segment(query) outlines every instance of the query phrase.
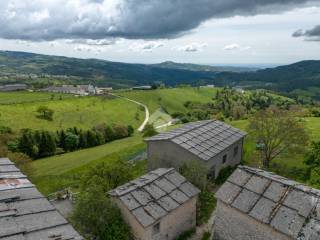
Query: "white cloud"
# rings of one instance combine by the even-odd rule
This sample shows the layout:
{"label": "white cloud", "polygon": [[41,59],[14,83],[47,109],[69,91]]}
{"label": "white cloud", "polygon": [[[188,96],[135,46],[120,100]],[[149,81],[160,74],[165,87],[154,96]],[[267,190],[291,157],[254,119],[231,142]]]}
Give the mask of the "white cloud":
{"label": "white cloud", "polygon": [[209,45],[206,43],[200,43],[194,42],[192,43],[191,43],[187,45],[181,46],[176,48],[177,50],[187,52],[196,52],[201,51]]}
{"label": "white cloud", "polygon": [[232,44],[226,45],[223,49],[223,50],[228,51],[246,51],[252,48],[249,46],[242,46],[236,43],[234,43]]}
{"label": "white cloud", "polygon": [[138,52],[152,52],[153,50],[164,46],[164,43],[160,41],[148,41],[146,42],[137,42],[132,44],[129,48],[131,51]]}

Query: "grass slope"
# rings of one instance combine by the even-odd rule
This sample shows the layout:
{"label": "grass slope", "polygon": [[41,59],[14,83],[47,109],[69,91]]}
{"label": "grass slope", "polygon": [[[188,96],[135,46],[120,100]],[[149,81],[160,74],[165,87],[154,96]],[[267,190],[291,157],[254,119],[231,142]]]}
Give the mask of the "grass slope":
{"label": "grass slope", "polygon": [[[7,96],[7,102],[11,101],[14,99],[19,99],[22,103],[7,105],[0,105],[0,125],[8,126],[15,130],[18,130],[22,128],[41,129],[50,130],[63,129],[76,126],[80,128],[87,129],[92,127],[97,124],[104,122],[110,124],[117,123],[126,125],[130,124],[137,128],[144,119],[137,120],[134,118],[136,111],[141,111],[136,104],[127,101],[123,99],[104,99],[100,97],[92,97],[68,98],[61,100],[54,100],[31,102],[31,103],[27,101],[35,99],[42,95],[38,93],[22,94],[24,93],[14,93],[12,96],[12,100]],[[53,121],[49,121],[37,118],[37,108],[42,105],[46,106],[54,110],[54,114]],[[43,95],[44,99],[48,96]]]}
{"label": "grass slope", "polygon": [[140,90],[133,91],[119,92],[118,94],[132,99],[143,103],[147,105],[151,113],[155,112],[158,108],[162,107],[166,109],[169,113],[178,112],[176,111],[185,112],[187,109],[182,105],[187,101],[192,101],[201,102],[205,103],[210,101],[216,92],[218,88],[195,88],[187,87],[185,88],[159,89],[155,90],[144,90],[146,91]]}
{"label": "grass slope", "polygon": [[34,92],[21,91],[17,92],[0,92],[0,105],[15,104],[20,103],[35,102],[39,102],[53,100],[64,99],[68,98],[72,98],[75,96],[68,94],[49,93],[43,92]]}
{"label": "grass slope", "polygon": [[[115,164],[120,159],[128,160],[145,149],[145,146],[140,135],[136,134],[135,136],[129,138],[116,141],[100,146],[69,153],[57,156],[46,158],[32,162],[32,166],[34,173],[31,177],[32,182],[37,185],[37,186],[42,193],[47,194],[54,192],[63,188],[71,186],[77,188],[82,175],[87,169],[99,163],[104,162],[107,164]],[[137,176],[144,172],[146,164],[143,162],[139,162],[133,169]]]}

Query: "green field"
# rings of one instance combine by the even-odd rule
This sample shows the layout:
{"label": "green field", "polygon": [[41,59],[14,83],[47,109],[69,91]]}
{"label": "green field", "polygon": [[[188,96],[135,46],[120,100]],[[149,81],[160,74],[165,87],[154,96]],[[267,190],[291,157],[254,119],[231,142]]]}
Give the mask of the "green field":
{"label": "green field", "polygon": [[[0,125],[9,126],[15,130],[23,128],[41,129],[52,130],[76,126],[82,128],[90,128],[96,124],[104,122],[108,123],[131,124],[135,127],[139,126],[144,118],[144,113],[138,105],[121,98],[107,99],[100,97],[84,97],[78,98],[67,95],[62,101],[58,98],[51,100],[51,94],[18,92],[12,95],[8,93],[4,94],[3,104],[0,103]],[[77,188],[82,175],[87,169],[101,162],[114,165],[120,159],[130,160],[143,151],[146,147],[142,137],[138,132],[132,137],[116,141],[100,146],[42,159],[32,162],[33,173],[31,179],[44,194],[48,194],[69,186]],[[164,124],[170,120],[170,116],[161,110],[161,106],[170,113],[188,111],[183,105],[186,101],[210,102],[217,89],[207,88],[178,88],[176,89],[161,89],[149,91],[123,91],[115,93],[143,103],[147,105],[150,111],[150,122],[157,126]],[[246,164],[260,168],[259,157],[255,150],[255,142],[251,139],[250,134],[246,137],[244,158]],[[289,168],[295,167],[300,168],[305,168],[302,155],[286,154],[273,161]],[[320,140],[320,118],[304,118],[304,123],[310,134],[312,140]],[[53,121],[48,121],[37,118],[36,108],[41,105],[51,107],[55,112]],[[146,171],[146,161],[141,161],[132,167],[137,176]],[[241,129],[246,130],[248,124],[247,120],[228,122]],[[15,99],[20,103],[13,104]],[[170,126],[169,129],[177,126]]]}
{"label": "green field", "polygon": [[56,100],[70,98],[74,98],[74,96],[70,94],[47,93],[45,92],[34,92],[21,91],[17,92],[0,92],[0,105],[15,104],[20,103],[35,102],[39,102],[52,100]]}
{"label": "green field", "polygon": [[[31,177],[32,182],[37,185],[37,186],[42,193],[46,195],[70,186],[77,188],[82,175],[90,167],[102,162],[109,164],[115,164],[119,159],[128,160],[132,159],[136,155],[145,149],[145,146],[140,135],[136,134],[136,136],[116,141],[100,146],[51,157],[35,161],[31,163],[33,173]],[[132,169],[136,174],[138,176],[145,172],[145,168],[146,164],[143,160],[136,165]]]}
{"label": "green field", "polygon": [[187,109],[182,105],[188,101],[192,101],[204,103],[210,102],[215,94],[218,88],[195,88],[187,87],[185,88],[159,89],[155,90],[140,90],[121,92],[116,93],[118,94],[127,97],[145,104],[147,105],[151,114],[161,107],[165,108],[170,114],[177,112],[185,112]]}
{"label": "green field", "polygon": [[[63,129],[76,126],[80,128],[87,129],[92,128],[94,125],[102,123],[114,124],[115,123],[128,125],[130,124],[137,128],[142,122],[143,118],[136,120],[134,117],[137,112],[141,112],[141,116],[145,116],[135,103],[132,103],[124,99],[107,99],[100,97],[78,97],[68,98],[61,100],[53,100],[32,102],[28,102],[30,99],[34,99],[38,97],[40,93],[28,93],[26,99],[22,98],[25,96],[18,97],[20,93],[15,93],[12,97],[12,99],[19,98],[21,102],[26,100],[27,102],[8,105],[0,105],[0,125],[10,127],[14,130],[18,130],[22,128],[41,129],[50,130]],[[48,121],[37,117],[37,108],[42,105],[48,107],[54,111],[53,121]],[[10,101],[8,95],[6,101]]]}

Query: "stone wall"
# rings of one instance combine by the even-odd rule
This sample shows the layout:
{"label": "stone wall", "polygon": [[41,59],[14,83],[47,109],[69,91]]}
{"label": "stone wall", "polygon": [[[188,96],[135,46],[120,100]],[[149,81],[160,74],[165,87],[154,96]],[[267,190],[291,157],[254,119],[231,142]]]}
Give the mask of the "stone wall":
{"label": "stone wall", "polygon": [[128,225],[129,225],[136,240],[173,240],[177,238],[180,234],[195,227],[196,225],[196,205],[197,197],[194,197],[184,204],[179,207],[163,218],[161,219],[160,224],[160,231],[157,235],[153,233],[153,226],[159,223],[159,221],[152,225],[145,228],[141,225],[125,206],[117,198],[113,198],[113,201],[115,201],[119,207],[122,213],[124,219]]}
{"label": "stone wall", "polygon": [[[217,177],[221,169],[228,166],[234,166],[240,163],[242,158],[243,145],[243,141],[242,139],[230,146],[220,153],[211,159],[207,161],[205,161],[196,156],[180,146],[168,140],[152,141],[147,142],[148,168],[149,171],[154,170],[160,167],[174,167],[177,171],[179,168],[183,163],[194,160],[198,160],[204,163],[209,171],[212,169],[215,171],[215,177]],[[238,153],[235,157],[233,154],[234,148],[238,145]],[[227,161],[223,165],[222,159],[225,154],[227,154]]]}
{"label": "stone wall", "polygon": [[214,225],[214,235],[213,240],[276,240],[291,240],[293,239],[275,230],[267,225],[257,221],[249,216],[227,205],[220,201],[218,201]]}

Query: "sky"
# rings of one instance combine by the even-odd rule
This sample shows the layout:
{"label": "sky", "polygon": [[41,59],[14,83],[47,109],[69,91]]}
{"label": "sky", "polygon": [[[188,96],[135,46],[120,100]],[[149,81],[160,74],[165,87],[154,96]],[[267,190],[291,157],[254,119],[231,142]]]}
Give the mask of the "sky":
{"label": "sky", "polygon": [[184,62],[217,65],[281,65],[311,59],[320,60],[320,0],[196,0],[23,0],[0,0],[0,50],[21,51],[80,58],[97,58],[112,61],[138,63],[156,63],[166,61]]}

